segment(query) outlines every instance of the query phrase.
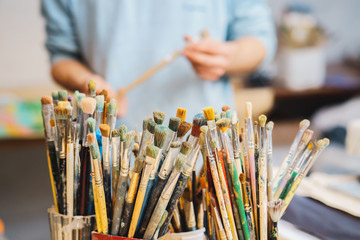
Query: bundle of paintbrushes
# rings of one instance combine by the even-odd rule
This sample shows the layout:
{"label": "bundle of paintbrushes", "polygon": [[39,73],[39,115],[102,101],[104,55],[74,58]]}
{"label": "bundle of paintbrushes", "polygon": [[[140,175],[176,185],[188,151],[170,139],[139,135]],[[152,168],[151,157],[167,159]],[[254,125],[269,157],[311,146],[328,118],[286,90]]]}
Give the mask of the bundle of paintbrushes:
{"label": "bundle of paintbrushes", "polygon": [[[123,125],[115,129],[117,103],[112,99],[107,99],[106,90],[96,96],[95,85],[89,82],[89,96],[76,92],[72,98],[64,91],[53,92],[52,97],[43,97],[41,101],[48,155],[49,167],[55,205],[59,213],[70,215],[89,215],[95,213],[98,232],[132,238],[155,239],[169,231],[178,232],[191,231],[204,228],[209,239],[266,239],[272,237],[277,230],[276,224],[291,200],[301,180],[305,176],[320,153],[330,142],[326,139],[320,140],[314,145],[310,140],[313,132],[307,129],[310,121],[304,120],[287,156],[276,177],[272,179],[272,122],[266,123],[265,115],[259,116],[259,124],[252,120],[251,103],[246,104],[245,128],[241,128],[235,112],[224,106],[221,113],[217,113],[210,106],[194,117],[192,124],[186,121],[186,110],[179,108],[175,117],[170,118],[167,126],[163,125],[165,114],[161,112],[154,112],[152,117],[144,118],[142,133],[130,131]],[[196,172],[197,160],[201,152],[204,161]]]}

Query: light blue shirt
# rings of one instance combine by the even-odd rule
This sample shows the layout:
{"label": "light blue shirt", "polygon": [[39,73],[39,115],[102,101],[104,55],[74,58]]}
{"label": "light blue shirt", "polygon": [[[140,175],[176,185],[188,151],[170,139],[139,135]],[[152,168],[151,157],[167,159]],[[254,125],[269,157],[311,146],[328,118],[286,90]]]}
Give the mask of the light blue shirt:
{"label": "light blue shirt", "polygon": [[[267,53],[263,65],[269,62],[273,57],[276,46],[276,37],[270,11],[264,0],[42,0],[42,13],[46,20],[47,39],[46,44],[52,63],[65,58],[77,59],[83,62],[93,71],[102,76],[116,89],[126,86],[135,80],[148,69],[175,51],[185,47],[184,35],[198,36],[203,29],[208,29],[212,38],[229,41],[245,36],[253,36],[260,40],[266,48]],[[149,80],[129,93],[129,110],[127,116],[121,120],[130,128],[134,128],[135,124],[141,126],[143,118],[150,115],[156,110],[165,112],[167,119],[176,114],[176,107],[188,108],[188,121],[205,107],[212,106],[218,110],[225,104],[233,106],[233,90],[229,82],[225,77],[218,81],[212,82],[201,80],[194,71],[190,63],[185,57],[181,56],[170,65],[158,72]]]}

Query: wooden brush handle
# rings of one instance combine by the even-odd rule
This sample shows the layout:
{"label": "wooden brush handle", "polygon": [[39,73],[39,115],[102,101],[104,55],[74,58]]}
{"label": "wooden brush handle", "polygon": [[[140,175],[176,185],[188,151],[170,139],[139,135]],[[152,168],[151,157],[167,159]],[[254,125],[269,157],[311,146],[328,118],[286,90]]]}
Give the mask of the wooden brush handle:
{"label": "wooden brush handle", "polygon": [[162,190],[163,190],[168,178],[163,179],[159,177],[158,178],[154,186],[150,196],[149,198],[150,200],[147,205],[145,213],[143,216],[142,223],[139,231],[139,235],[142,236],[144,235],[146,228],[152,215],[158,200],[161,194]]}
{"label": "wooden brush handle", "polygon": [[169,64],[179,56],[182,52],[182,50],[177,50],[179,51],[176,51],[168,58],[163,59],[163,60],[156,65],[147,70],[146,72],[133,82],[129,85],[122,89],[118,91],[117,95],[119,96],[117,97],[121,97],[125,95],[130,91],[136,87],[143,83],[147,80],[158,71],[160,70]]}
{"label": "wooden brush handle", "polygon": [[131,218],[134,208],[134,202],[129,202],[125,201],[124,208],[123,212],[121,216],[120,226],[119,235],[120,236],[124,237],[127,236],[131,220]]}
{"label": "wooden brush handle", "polygon": [[116,235],[119,231],[120,225],[120,221],[123,208],[124,204],[127,187],[128,178],[128,174],[120,174],[119,178],[118,179],[117,187],[114,200],[114,205],[112,223],[112,228],[111,233],[112,235]]}

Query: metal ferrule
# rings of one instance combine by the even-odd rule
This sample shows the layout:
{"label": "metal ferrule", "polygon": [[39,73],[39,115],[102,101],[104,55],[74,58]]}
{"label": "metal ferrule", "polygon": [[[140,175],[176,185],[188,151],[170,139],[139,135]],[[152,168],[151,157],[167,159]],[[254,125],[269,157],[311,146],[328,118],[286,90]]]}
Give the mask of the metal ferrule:
{"label": "metal ferrule", "polygon": [[115,115],[111,115],[107,114],[106,117],[106,124],[110,126],[110,130],[111,132],[114,128],[115,130],[116,121],[116,117]]}
{"label": "metal ferrule", "polygon": [[119,165],[119,149],[120,141],[120,137],[114,137],[111,139],[112,147],[112,157],[113,167],[118,167]]}
{"label": "metal ferrule", "polygon": [[109,138],[103,136],[102,139],[102,150],[103,160],[103,164],[104,172],[106,169],[109,173],[110,171],[110,149]]}
{"label": "metal ferrule", "polygon": [[147,145],[152,141],[153,135],[154,134],[152,134],[146,129],[143,134],[140,145],[139,150],[139,156],[144,156],[145,154],[145,150]]}
{"label": "metal ferrule", "polygon": [[123,157],[121,160],[121,169],[120,174],[124,175],[125,176],[129,174],[130,163],[129,152],[131,152],[130,149],[125,149]]}
{"label": "metal ferrule", "polygon": [[252,118],[247,118],[246,121],[247,136],[248,144],[248,148],[250,149],[254,149],[254,132],[252,122]]}
{"label": "metal ferrule", "polygon": [[54,106],[51,104],[45,104],[47,105],[42,105],[42,111],[43,123],[45,131],[45,136],[47,141],[55,141],[57,133],[56,126],[56,124],[53,128],[50,123],[51,120],[55,121],[55,119]]}
{"label": "metal ferrule", "polygon": [[188,164],[193,167],[194,170],[196,163],[196,162],[198,158],[200,151],[200,146],[198,143],[191,151],[189,155],[187,157],[187,164]]}
{"label": "metal ferrule", "polygon": [[150,157],[146,156],[145,163],[146,163],[140,183],[139,188],[145,190],[147,186],[149,180],[150,174],[153,168],[155,161],[155,159]]}
{"label": "metal ferrule", "polygon": [[120,143],[119,147],[120,151],[119,149],[119,162],[120,164],[123,158],[124,158],[125,146],[125,141],[121,141],[120,139],[119,145]]}
{"label": "metal ferrule", "polygon": [[58,129],[58,139],[59,155],[61,159],[67,158],[66,157],[66,125],[67,119],[57,119],[56,121]]}
{"label": "metal ferrule", "polygon": [[170,148],[161,168],[158,177],[160,177],[162,179],[166,179],[169,175],[170,174],[172,169],[174,165],[174,162],[179,152],[180,148],[178,147],[176,148]]}
{"label": "metal ferrule", "polygon": [[197,143],[198,145],[199,138],[192,135],[190,135],[187,142],[191,144],[194,149],[194,147]]}
{"label": "metal ferrule", "polygon": [[89,114],[83,113],[83,124],[82,141],[82,145],[86,147],[90,147],[89,146],[87,138],[87,135],[89,131],[88,132],[87,120],[90,116],[91,118],[91,114]]}
{"label": "metal ferrule", "polygon": [[176,132],[173,131],[169,129],[169,133],[165,141],[165,143],[162,151],[165,156],[167,155],[170,150],[171,143],[173,142],[176,137]]}
{"label": "metal ferrule", "polygon": [[233,136],[232,140],[233,139],[232,143],[234,155],[234,157],[238,159],[240,155],[241,151],[241,147],[239,138],[237,130],[237,126],[235,124],[231,126],[231,131]]}
{"label": "metal ferrule", "polygon": [[99,128],[99,126],[102,122],[102,116],[103,112],[98,110],[97,109],[95,113],[96,119],[95,117],[96,123],[95,131],[96,130],[100,129]]}
{"label": "metal ferrule", "polygon": [[183,176],[188,177],[190,177],[192,173],[193,166],[192,166],[187,163],[186,164],[183,169],[182,172]]}
{"label": "metal ferrule", "polygon": [[162,152],[160,151],[159,150],[158,154],[155,159],[154,166],[151,172],[150,177],[151,180],[155,179],[158,169],[162,155]]}
{"label": "metal ferrule", "polygon": [[215,120],[209,120],[208,122],[207,120],[208,129],[210,136],[211,140],[215,141],[217,146],[219,146],[219,143],[217,131]]}

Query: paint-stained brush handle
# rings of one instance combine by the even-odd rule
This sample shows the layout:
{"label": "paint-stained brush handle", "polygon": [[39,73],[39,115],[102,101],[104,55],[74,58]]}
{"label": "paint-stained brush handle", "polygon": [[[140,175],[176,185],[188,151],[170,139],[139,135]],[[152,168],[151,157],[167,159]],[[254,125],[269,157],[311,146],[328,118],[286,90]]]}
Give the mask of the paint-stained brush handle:
{"label": "paint-stained brush handle", "polygon": [[120,174],[117,185],[115,194],[114,203],[113,213],[111,234],[114,235],[118,234],[120,227],[120,222],[124,204],[127,187],[128,178],[128,174]]}

